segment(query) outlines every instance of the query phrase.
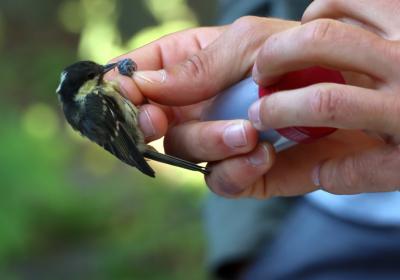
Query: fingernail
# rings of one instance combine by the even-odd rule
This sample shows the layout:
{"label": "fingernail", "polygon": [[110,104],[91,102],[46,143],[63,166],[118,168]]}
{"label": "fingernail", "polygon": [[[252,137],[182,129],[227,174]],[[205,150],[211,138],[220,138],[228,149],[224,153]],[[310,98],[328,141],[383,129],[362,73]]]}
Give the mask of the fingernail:
{"label": "fingernail", "polygon": [[251,106],[248,111],[248,115],[249,119],[252,123],[253,126],[258,130],[262,130],[264,129],[262,123],[261,124],[260,109],[261,102],[260,100],[251,105]]}
{"label": "fingernail", "polygon": [[258,84],[259,82],[259,74],[257,66],[257,63],[255,63],[252,70],[252,76],[254,81]]}
{"label": "fingernail", "polygon": [[146,109],[142,109],[139,114],[139,121],[140,127],[145,137],[146,138],[151,137],[155,135],[155,130],[153,125],[149,114],[147,110]]}
{"label": "fingernail", "polygon": [[244,121],[242,121],[238,124],[233,124],[227,127],[224,132],[223,135],[223,139],[226,145],[227,145],[232,148],[237,148],[245,146],[248,144],[246,134],[245,132]]}
{"label": "fingernail", "polygon": [[136,80],[139,80],[144,81],[148,83],[163,83],[166,81],[167,75],[165,70],[163,69],[155,71],[138,71],[134,72],[133,78]]}
{"label": "fingernail", "polygon": [[259,166],[264,165],[268,162],[269,158],[269,153],[268,149],[266,145],[261,145],[253,152],[249,158],[249,162],[254,166]]}
{"label": "fingernail", "polygon": [[321,163],[319,164],[312,170],[311,177],[313,184],[318,187],[320,186],[320,175]]}

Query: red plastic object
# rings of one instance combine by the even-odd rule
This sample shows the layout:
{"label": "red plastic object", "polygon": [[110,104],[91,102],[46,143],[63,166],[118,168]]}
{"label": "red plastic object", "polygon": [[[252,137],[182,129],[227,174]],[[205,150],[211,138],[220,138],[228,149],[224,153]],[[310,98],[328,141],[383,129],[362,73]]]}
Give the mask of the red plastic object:
{"label": "red plastic object", "polygon": [[[314,67],[289,73],[282,77],[282,79],[277,83],[266,88],[259,88],[259,97],[261,97],[272,94],[279,91],[288,90],[305,87],[313,84],[322,83],[332,83],[345,84],[345,81],[340,72],[319,67]],[[306,143],[311,141],[328,135],[336,131],[336,128],[322,127],[290,127],[286,128],[277,129],[278,132],[285,137],[293,141],[300,143]]]}

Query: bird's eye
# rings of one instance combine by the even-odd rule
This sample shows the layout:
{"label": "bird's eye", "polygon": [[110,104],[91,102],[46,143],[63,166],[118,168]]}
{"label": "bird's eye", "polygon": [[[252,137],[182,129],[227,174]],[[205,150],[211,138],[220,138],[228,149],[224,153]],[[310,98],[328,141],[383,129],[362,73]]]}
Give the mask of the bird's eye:
{"label": "bird's eye", "polygon": [[88,72],[87,78],[90,80],[95,78],[96,74],[94,72],[90,72],[89,74]]}

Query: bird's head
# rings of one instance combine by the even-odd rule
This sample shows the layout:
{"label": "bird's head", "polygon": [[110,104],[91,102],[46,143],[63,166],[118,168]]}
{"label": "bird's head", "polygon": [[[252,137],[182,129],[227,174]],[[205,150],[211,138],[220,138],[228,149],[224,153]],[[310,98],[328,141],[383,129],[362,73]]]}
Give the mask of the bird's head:
{"label": "bird's head", "polygon": [[65,68],[61,75],[60,82],[56,91],[60,95],[61,100],[65,101],[72,100],[77,94],[82,93],[87,93],[91,92],[93,88],[101,83],[103,78],[104,74],[116,67],[119,63],[114,63],[108,64],[104,66],[91,61],[81,61],[73,64]]}

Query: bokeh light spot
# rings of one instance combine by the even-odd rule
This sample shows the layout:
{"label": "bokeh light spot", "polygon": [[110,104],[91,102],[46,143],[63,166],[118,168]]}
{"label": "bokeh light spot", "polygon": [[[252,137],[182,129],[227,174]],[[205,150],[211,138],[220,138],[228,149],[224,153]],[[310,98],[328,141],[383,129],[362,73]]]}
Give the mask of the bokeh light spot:
{"label": "bokeh light spot", "polygon": [[30,106],[23,116],[22,121],[23,128],[28,135],[34,138],[41,139],[48,139],[52,138],[56,134],[59,129],[59,125],[57,116],[55,112],[49,105],[42,103],[37,103]]}
{"label": "bokeh light spot", "polygon": [[116,9],[116,4],[115,0],[81,0],[85,19],[85,23],[81,33],[81,38],[79,48],[79,56],[85,59],[91,59],[100,63],[104,63],[114,56],[120,55],[123,51],[121,47],[121,38],[116,25],[117,18]]}
{"label": "bokeh light spot", "polygon": [[81,30],[83,26],[83,19],[82,6],[80,2],[78,1],[67,1],[62,3],[59,9],[59,19],[64,28],[68,31],[74,33],[79,33]]}
{"label": "bokeh light spot", "polygon": [[143,2],[146,3],[145,4],[151,12],[154,17],[161,23],[176,20],[185,20],[190,21],[197,22],[195,14],[192,11],[187,4],[185,0],[169,0],[167,5],[164,0],[147,0]]}
{"label": "bokeh light spot", "polygon": [[166,34],[168,34],[182,30],[194,27],[197,25],[193,22],[189,21],[169,21],[171,22],[166,22],[158,26],[144,28],[133,37],[127,44],[128,49],[134,49],[138,48],[159,38]]}
{"label": "bokeh light spot", "polygon": [[[160,175],[168,180],[177,183],[168,186],[170,187],[179,186],[185,185],[185,188],[193,188],[200,189],[206,191],[203,175],[199,172],[195,172],[161,163],[154,161],[149,162]],[[150,143],[150,145],[154,147],[157,151],[164,153],[163,143],[164,137]]]}

